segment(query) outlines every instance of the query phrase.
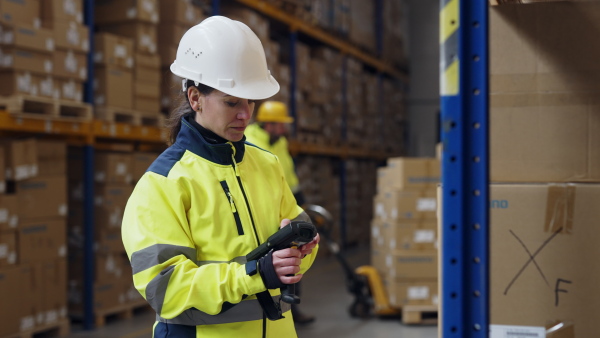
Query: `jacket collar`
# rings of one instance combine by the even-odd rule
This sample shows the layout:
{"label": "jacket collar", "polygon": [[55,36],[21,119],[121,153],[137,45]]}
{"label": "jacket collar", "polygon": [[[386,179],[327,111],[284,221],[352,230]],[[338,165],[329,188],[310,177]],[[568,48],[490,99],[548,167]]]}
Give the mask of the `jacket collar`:
{"label": "jacket collar", "polygon": [[229,141],[225,143],[213,144],[207,142],[197,129],[192,126],[189,122],[182,118],[181,123],[181,127],[174,145],[178,146],[190,151],[195,154],[212,162],[223,165],[229,165],[233,164],[232,157],[235,148],[235,161],[239,163],[243,159],[245,151],[245,135],[240,141],[234,142]]}

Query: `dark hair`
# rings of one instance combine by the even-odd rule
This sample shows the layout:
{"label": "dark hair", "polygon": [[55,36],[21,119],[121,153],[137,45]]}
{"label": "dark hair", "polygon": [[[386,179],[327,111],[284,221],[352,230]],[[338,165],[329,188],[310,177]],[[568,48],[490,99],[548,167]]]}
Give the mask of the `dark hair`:
{"label": "dark hair", "polygon": [[[189,103],[187,91],[181,92],[177,99],[177,104],[176,108],[172,111],[168,119],[166,120],[165,125],[168,130],[168,144],[169,146],[175,143],[178,134],[181,128],[181,120],[184,116],[196,114]],[[196,86],[192,80],[187,80],[187,88],[192,87],[196,87],[202,95],[208,95],[215,89],[200,83]]]}

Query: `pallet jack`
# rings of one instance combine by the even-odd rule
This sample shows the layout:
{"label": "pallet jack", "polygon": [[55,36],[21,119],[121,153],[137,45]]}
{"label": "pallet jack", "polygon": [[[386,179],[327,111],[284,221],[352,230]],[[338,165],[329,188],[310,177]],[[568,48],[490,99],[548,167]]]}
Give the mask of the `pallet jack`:
{"label": "pallet jack", "polygon": [[334,223],[333,218],[329,212],[323,207],[316,205],[303,205],[305,211],[311,218],[318,231],[325,239],[326,244],[331,252],[333,252],[343,269],[346,276],[346,285],[349,292],[354,295],[354,299],[348,310],[351,317],[367,319],[373,315],[382,316],[395,316],[400,315],[401,311],[390,306],[381,277],[376,269],[372,266],[367,265],[358,267],[354,271],[349,265],[340,249],[339,245],[334,241],[331,235],[331,230]]}

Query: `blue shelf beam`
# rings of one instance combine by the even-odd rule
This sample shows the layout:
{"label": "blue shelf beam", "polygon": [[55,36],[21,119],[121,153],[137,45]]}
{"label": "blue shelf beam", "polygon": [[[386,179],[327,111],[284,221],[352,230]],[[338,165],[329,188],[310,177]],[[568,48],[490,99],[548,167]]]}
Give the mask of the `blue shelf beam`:
{"label": "blue shelf beam", "polygon": [[441,232],[442,298],[442,338],[488,338],[489,322],[489,202],[488,79],[488,1],[440,0],[441,8],[440,17],[441,71],[441,136],[443,144],[442,163],[442,228]]}

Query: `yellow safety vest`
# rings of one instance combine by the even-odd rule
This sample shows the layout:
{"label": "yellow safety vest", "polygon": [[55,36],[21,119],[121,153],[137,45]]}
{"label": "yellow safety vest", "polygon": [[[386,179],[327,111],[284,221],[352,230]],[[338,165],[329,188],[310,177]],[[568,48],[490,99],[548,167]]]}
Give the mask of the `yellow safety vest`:
{"label": "yellow safety vest", "polygon": [[299,181],[295,171],[295,168],[293,160],[289,152],[288,143],[287,139],[284,137],[280,137],[272,146],[270,143],[270,135],[255,122],[247,127],[245,134],[248,142],[255,144],[255,145],[272,153],[278,157],[284,172],[285,177],[288,184],[293,193],[299,192]]}
{"label": "yellow safety vest", "polygon": [[[250,275],[247,271],[245,256],[279,229],[280,221],[285,218],[293,219],[302,213],[287,184],[277,157],[257,147],[241,141],[215,145],[207,143],[197,130],[184,119],[176,142],[159,156],[137,184],[126,206],[122,227],[123,241],[132,266],[135,286],[157,313],[155,332],[157,337],[162,335],[158,331],[178,332],[178,337],[268,337],[297,337],[290,312],[284,313],[285,319],[271,321],[265,318],[254,294],[267,290],[259,274]],[[305,272],[313,263],[317,250],[302,259],[301,273]],[[278,300],[279,290],[269,290],[274,299]]]}

